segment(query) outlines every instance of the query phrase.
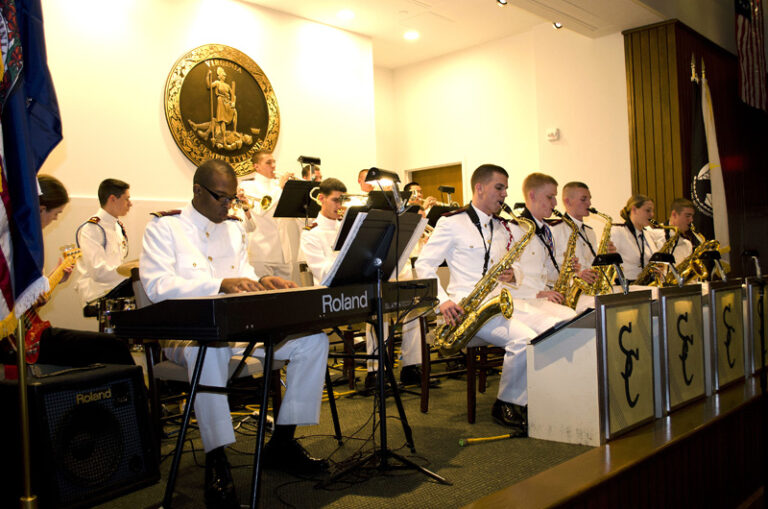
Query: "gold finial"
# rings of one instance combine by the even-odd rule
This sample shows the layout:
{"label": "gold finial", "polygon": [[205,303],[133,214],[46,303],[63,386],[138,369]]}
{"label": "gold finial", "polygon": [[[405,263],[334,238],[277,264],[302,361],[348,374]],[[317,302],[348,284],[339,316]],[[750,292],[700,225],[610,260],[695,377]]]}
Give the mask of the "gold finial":
{"label": "gold finial", "polygon": [[701,78],[702,80],[706,79],[706,71],[705,62],[702,56],[701,63]]}

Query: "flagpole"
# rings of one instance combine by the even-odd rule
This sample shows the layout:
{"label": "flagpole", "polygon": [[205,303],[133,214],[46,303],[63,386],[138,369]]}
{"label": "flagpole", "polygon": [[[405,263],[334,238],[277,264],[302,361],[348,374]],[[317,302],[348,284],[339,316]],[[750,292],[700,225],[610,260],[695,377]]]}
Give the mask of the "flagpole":
{"label": "flagpole", "polygon": [[21,509],[37,509],[38,505],[37,495],[32,494],[30,440],[26,372],[26,350],[24,338],[25,334],[23,320],[19,320],[16,331],[19,401],[21,436],[23,491],[20,500],[20,505]]}

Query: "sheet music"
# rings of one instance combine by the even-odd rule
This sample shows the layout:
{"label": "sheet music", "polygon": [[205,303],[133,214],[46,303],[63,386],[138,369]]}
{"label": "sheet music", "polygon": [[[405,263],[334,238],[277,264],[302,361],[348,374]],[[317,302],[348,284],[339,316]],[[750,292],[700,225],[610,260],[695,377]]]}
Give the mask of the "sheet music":
{"label": "sheet music", "polygon": [[[341,249],[338,253],[331,268],[321,283],[324,286],[329,286],[336,274],[342,261],[345,257],[363,222],[367,216],[367,212],[360,212],[356,216],[343,245]],[[339,234],[342,232],[340,228],[333,245],[337,243]]]}
{"label": "sheet music", "polygon": [[415,229],[413,234],[401,256],[393,273],[389,275],[389,279],[393,278],[398,273],[402,272],[406,266],[410,267],[410,256],[417,244],[428,223],[427,218],[421,218]]}

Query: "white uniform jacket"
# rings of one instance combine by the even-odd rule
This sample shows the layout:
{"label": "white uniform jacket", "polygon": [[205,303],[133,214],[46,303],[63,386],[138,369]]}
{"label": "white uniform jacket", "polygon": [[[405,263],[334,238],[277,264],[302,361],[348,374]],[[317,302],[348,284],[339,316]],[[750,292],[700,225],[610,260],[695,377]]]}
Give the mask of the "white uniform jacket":
{"label": "white uniform jacket", "polygon": [[313,276],[315,285],[320,285],[330,270],[335,260],[337,253],[333,251],[333,243],[336,238],[341,222],[335,219],[330,219],[320,213],[315,221],[317,225],[310,230],[304,230],[301,235],[299,259],[305,260]]}
{"label": "white uniform jacket", "polygon": [[153,218],[147,226],[143,241],[143,251],[140,258],[140,276],[147,295],[151,301],[157,302],[167,299],[217,295],[223,278],[245,277],[257,280],[258,276],[248,262],[245,233],[240,221],[228,220],[221,223],[213,223],[188,204],[179,214]]}
{"label": "white uniform jacket", "polygon": [[116,218],[103,209],[99,209],[93,217],[99,219],[84,223],[77,234],[77,240],[83,256],[75,266],[79,277],[75,284],[75,288],[84,304],[105,295],[117,285],[126,279],[115,271],[121,265],[128,252],[127,240],[123,228]]}
{"label": "white uniform jacket", "polygon": [[[564,252],[571,229],[564,223],[559,222],[549,226],[554,242],[554,256],[557,263],[557,268],[550,257],[541,232],[543,222],[534,219],[526,209],[521,215],[536,223],[536,232],[529,241],[524,251],[514,266],[525,275],[517,280],[517,285],[510,290],[513,297],[519,299],[536,299],[539,292],[547,290],[551,290],[559,275],[559,269],[562,265]],[[516,240],[521,239],[527,230],[523,225],[516,224],[511,227]]]}
{"label": "white uniform jacket", "polygon": [[631,281],[637,278],[653,253],[657,251],[660,246],[657,245],[655,237],[647,230],[638,233],[630,223],[623,223],[625,224],[612,226],[611,235],[612,241],[623,260],[622,269],[626,278]]}
{"label": "white uniform jacket", "polygon": [[[485,256],[485,247],[490,242],[489,250],[488,270],[500,260],[515,242],[509,225],[506,220],[488,215],[475,208],[483,230],[483,238],[468,214],[464,211],[452,213],[439,219],[430,237],[416,261],[416,273],[419,278],[437,278],[437,269],[445,260],[450,270],[450,279],[447,290],[438,285],[438,297],[441,303],[451,300],[458,304],[461,299],[471,292],[482,276]],[[514,267],[516,281],[522,280],[523,274]]]}
{"label": "white uniform jacket", "polygon": [[[675,264],[678,265],[692,253],[693,247],[689,240],[679,236],[676,242],[673,244],[671,252],[675,259]],[[668,235],[673,235],[667,230],[658,228],[654,229],[646,230],[646,235],[652,236],[659,250],[668,240]]]}

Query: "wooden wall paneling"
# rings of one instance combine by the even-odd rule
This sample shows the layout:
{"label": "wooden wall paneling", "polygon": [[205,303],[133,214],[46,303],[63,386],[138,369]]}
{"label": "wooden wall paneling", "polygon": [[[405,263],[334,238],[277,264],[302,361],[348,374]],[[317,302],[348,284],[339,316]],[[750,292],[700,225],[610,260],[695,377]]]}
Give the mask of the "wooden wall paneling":
{"label": "wooden wall paneling", "polygon": [[652,78],[650,52],[650,33],[648,31],[640,33],[641,56],[640,54],[642,96],[646,108],[644,108],[644,130],[641,134],[644,140],[644,146],[643,163],[645,176],[640,178],[641,187],[638,191],[656,198],[656,194],[654,186],[656,175],[656,169],[654,165],[654,153],[655,149],[653,141],[653,116],[654,106],[652,96],[652,91],[653,85]]}

